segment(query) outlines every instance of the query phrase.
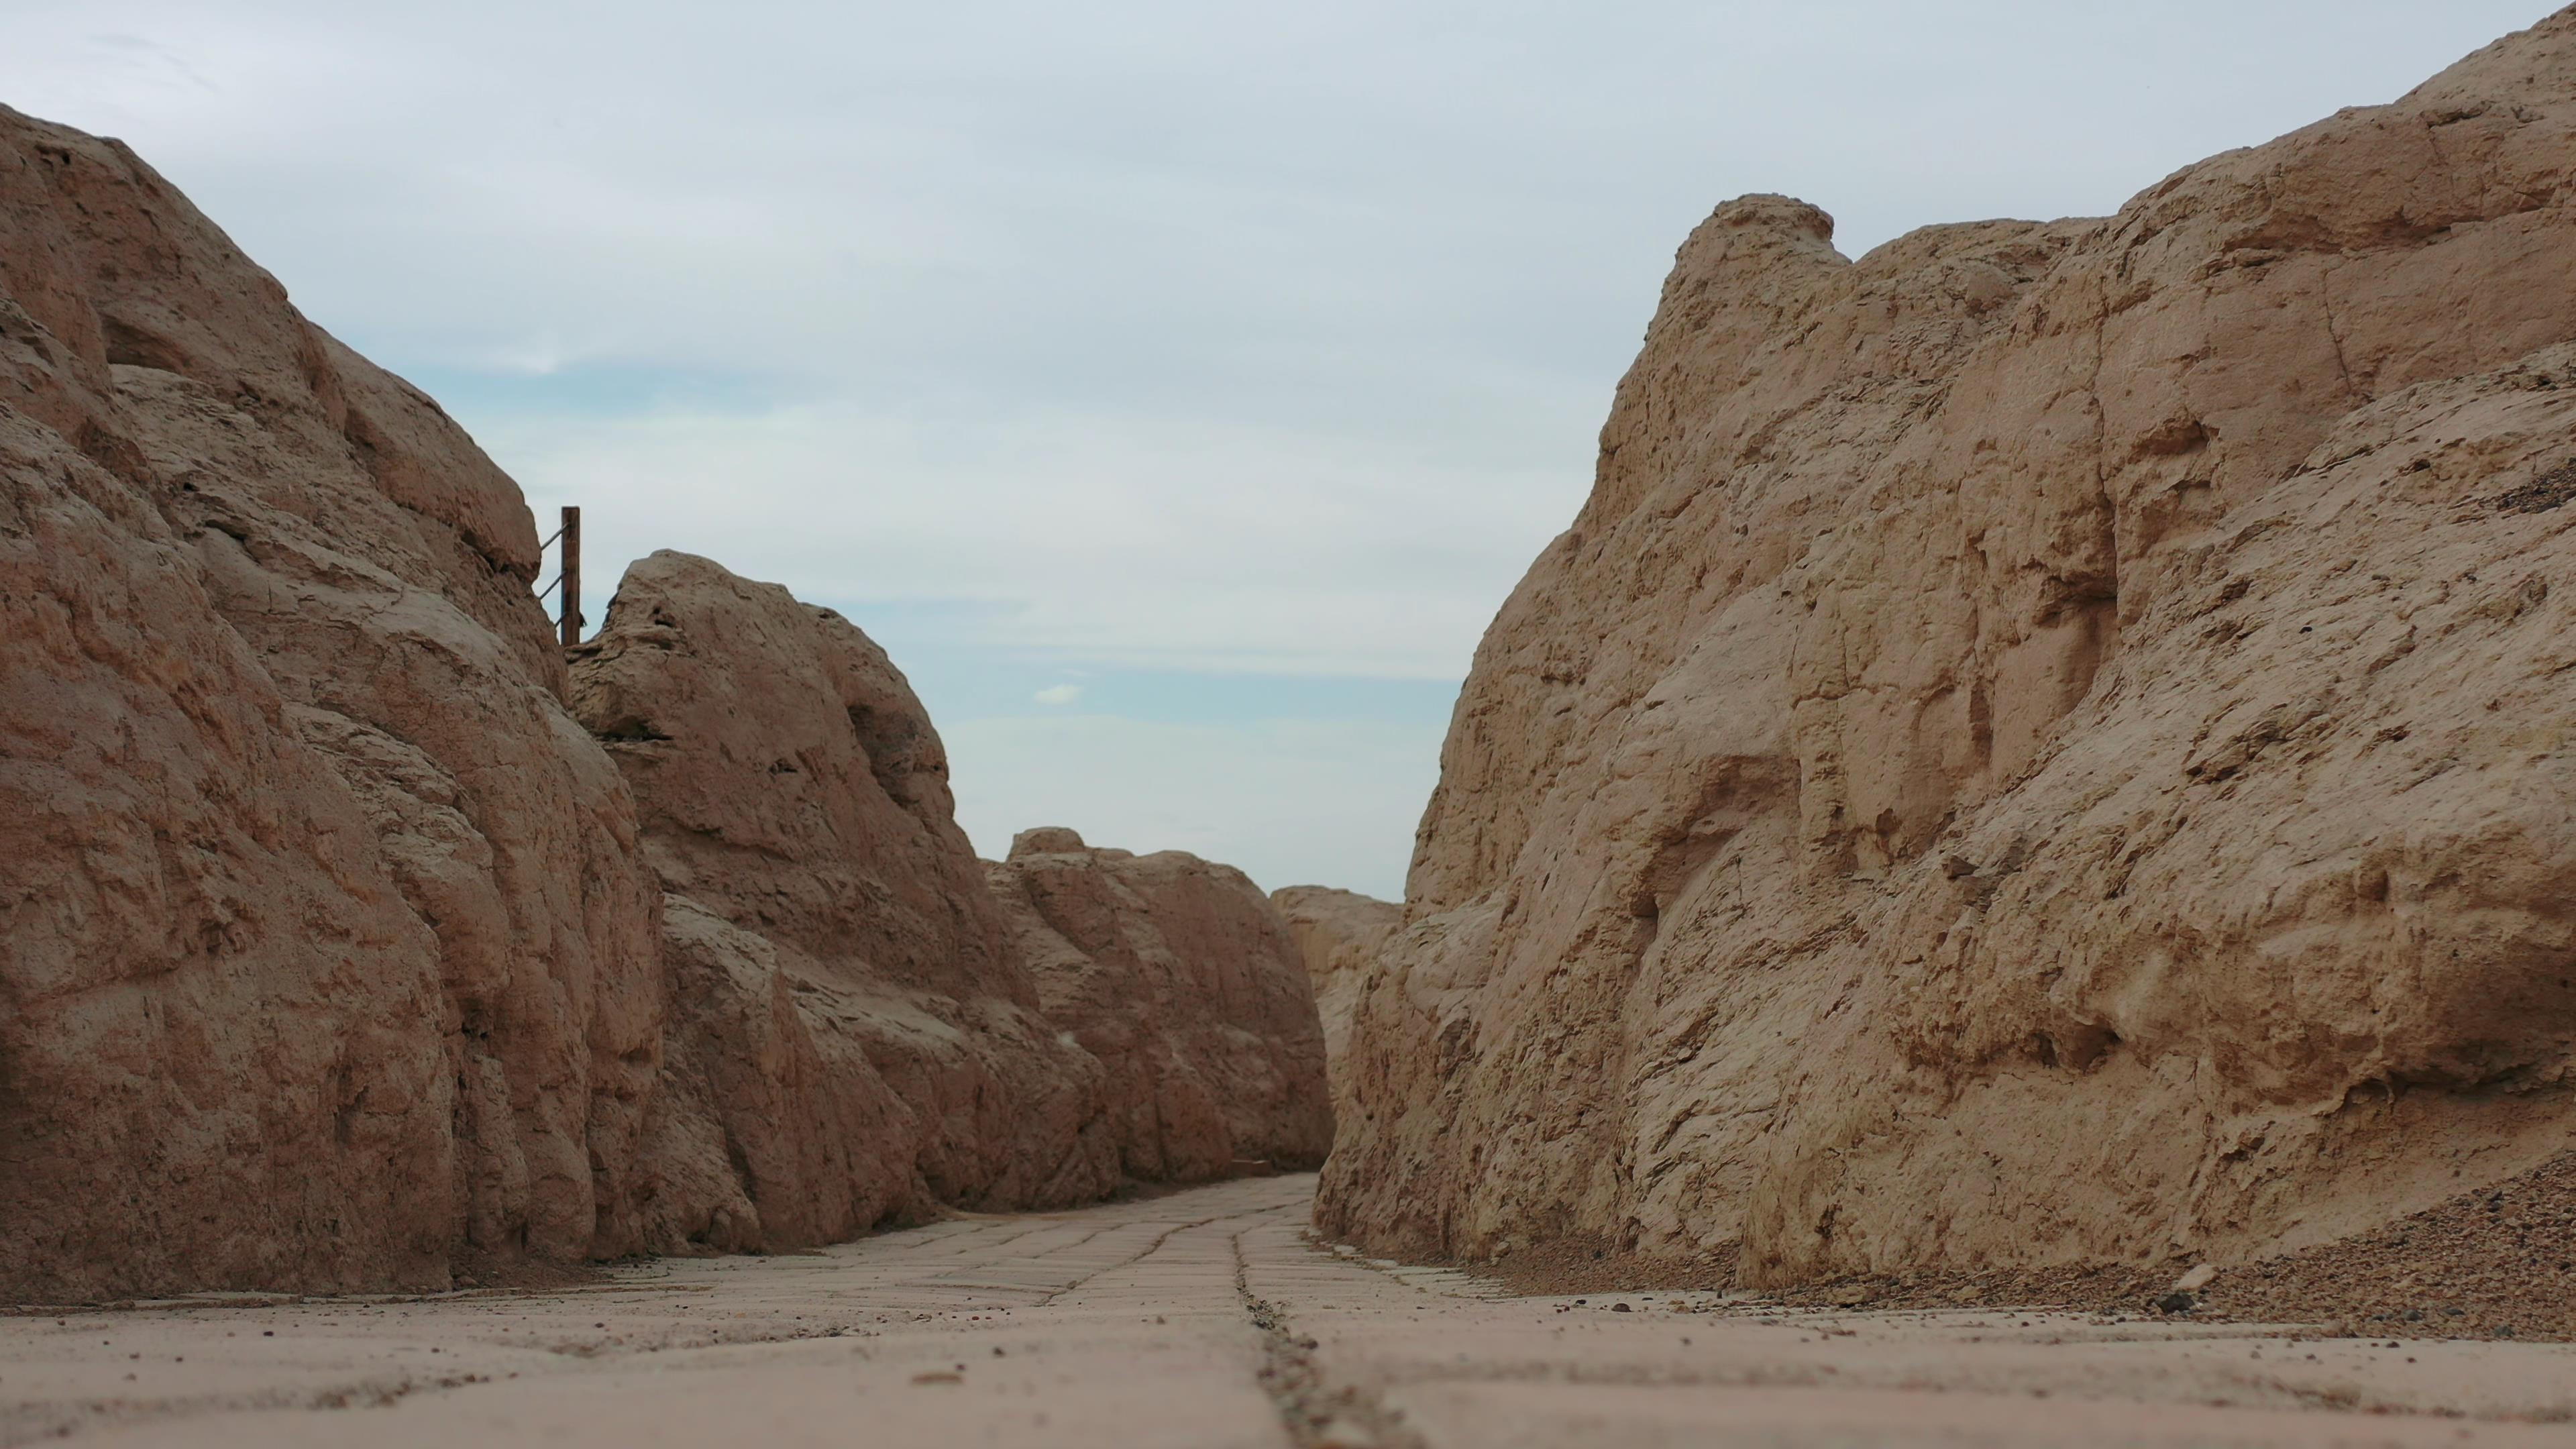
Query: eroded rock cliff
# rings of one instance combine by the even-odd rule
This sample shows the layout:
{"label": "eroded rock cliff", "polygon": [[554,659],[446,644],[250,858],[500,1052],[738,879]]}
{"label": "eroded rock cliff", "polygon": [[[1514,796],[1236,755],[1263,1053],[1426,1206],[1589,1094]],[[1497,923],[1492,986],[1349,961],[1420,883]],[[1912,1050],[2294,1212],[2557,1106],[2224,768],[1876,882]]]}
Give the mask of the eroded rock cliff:
{"label": "eroded rock cliff", "polygon": [[881,650],[841,616],[692,556],[664,551],[633,565],[573,670],[573,705],[625,772],[641,808],[643,849],[665,888],[664,937],[676,994],[668,1091],[656,1105],[647,1212],[657,1247],[775,1248],[830,1241],[946,1203],[995,1207],[1055,1206],[1099,1197],[1120,1182],[1099,1061],[1057,1036],[964,834],[954,822],[944,749],[923,708]]}
{"label": "eroded rock cliff", "polygon": [[654,1069],[661,997],[652,882],[632,856],[631,814],[617,773],[555,699],[563,672],[529,588],[538,544],[519,492],[435,405],[300,318],[276,283],[124,147],[0,110],[0,731],[0,1269],[12,1296],[96,1296],[141,1287],[444,1286],[454,1248],[571,1256],[633,1244],[627,1173]]}
{"label": "eroded rock cliff", "polygon": [[1322,1163],[1333,1136],[1324,1042],[1311,987],[1285,923],[1260,890],[1239,871],[1177,850],[1144,855],[1087,846],[1076,832],[1060,827],[1022,831],[1005,861],[985,865],[991,886],[1037,984],[1044,1014],[1106,1067],[1108,1128],[1126,1174],[1146,1181],[1199,1181],[1256,1165],[1307,1171]]}
{"label": "eroded rock cliff", "polygon": [[1349,1039],[1353,1015],[1371,963],[1384,952],[1403,920],[1403,906],[1354,892],[1323,886],[1294,886],[1272,892],[1271,900],[1287,923],[1311,983],[1325,1043],[1336,1116],[1350,1110]]}
{"label": "eroded rock cliff", "polygon": [[2527,1166],[2569,1143],[2576,1028],[2576,689],[2576,192],[2576,11],[2477,53],[2407,96],[2182,170],[2104,221],[1935,226],[1846,261],[1822,211],[1778,196],[1728,202],[1686,242],[1602,437],[1595,491],[1495,619],[1459,702],[1409,880],[1406,929],[1369,971],[1350,1050],[1353,1083],[1318,1215],[1331,1232],[1394,1249],[1488,1255],[1559,1234],[1737,1262],[1753,1282],[1931,1264],[2248,1253],[2351,1231]]}
{"label": "eroded rock cliff", "polygon": [[[1136,1094],[1047,1015],[1019,939],[952,818],[939,737],[883,652],[836,616],[676,554],[637,567],[574,680],[533,595],[539,543],[518,489],[432,401],[311,326],[273,280],[126,148],[0,110],[0,1300],[57,1301],[196,1289],[443,1289],[484,1262],[819,1243],[942,1207],[1050,1207],[1104,1195],[1127,1174],[1201,1173],[1205,1158],[1130,1144]],[[1191,1146],[1312,1162],[1329,1136],[1316,1025],[1279,925],[1241,877],[1203,867],[1120,885],[1106,928],[1160,946],[1092,968],[1138,990],[1138,1060],[1179,1062],[1222,1130]],[[1086,1001],[1080,1028],[1105,1031],[1117,1004]]]}

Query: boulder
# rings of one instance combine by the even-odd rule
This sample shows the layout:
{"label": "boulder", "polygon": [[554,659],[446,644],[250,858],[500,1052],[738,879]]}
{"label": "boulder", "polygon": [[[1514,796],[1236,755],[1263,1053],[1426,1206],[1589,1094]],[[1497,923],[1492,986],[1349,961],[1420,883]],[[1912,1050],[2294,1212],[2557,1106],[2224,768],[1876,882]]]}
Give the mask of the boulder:
{"label": "boulder", "polygon": [[2482,50],[2408,95],[2180,170],[2104,220],[1933,226],[1846,260],[1816,207],[1767,195],[1724,204],[1686,241],[1603,434],[1593,494],[1501,609],[1461,694],[1407,884],[1406,929],[1367,970],[1348,1053],[1352,1092],[1317,1210],[1326,1230],[1382,1249],[1481,1256],[1555,1234],[1733,1262],[1753,1284],[1903,1268],[2199,1255],[2217,1263],[2356,1230],[2540,1162],[2574,1126],[2576,691],[2576,117],[2576,10]]}

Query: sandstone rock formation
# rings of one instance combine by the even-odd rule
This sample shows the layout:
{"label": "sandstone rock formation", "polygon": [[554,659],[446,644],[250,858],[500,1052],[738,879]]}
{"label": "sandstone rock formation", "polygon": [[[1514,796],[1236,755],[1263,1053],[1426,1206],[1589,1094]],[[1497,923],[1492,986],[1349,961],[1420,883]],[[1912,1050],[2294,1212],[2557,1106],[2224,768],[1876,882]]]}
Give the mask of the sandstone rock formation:
{"label": "sandstone rock formation", "polygon": [[655,1066],[660,997],[653,890],[632,853],[630,813],[618,775],[555,700],[562,668],[530,590],[538,543],[518,491],[431,402],[297,316],[277,284],[125,148],[0,109],[0,861],[0,1291],[16,1297],[89,1297],[142,1287],[445,1286],[453,1247],[567,1256],[631,1245],[625,1174]]}
{"label": "sandstone rock formation", "polygon": [[1382,954],[1403,922],[1403,906],[1354,892],[1323,886],[1294,886],[1272,892],[1271,900],[1286,922],[1307,971],[1322,1027],[1336,1117],[1351,1109],[1348,1063],[1350,1025],[1370,964]]}
{"label": "sandstone rock formation", "polygon": [[881,650],[838,615],[689,555],[662,551],[628,570],[598,637],[575,652],[573,705],[624,770],[639,803],[644,851],[668,892],[663,920],[675,991],[670,1089],[656,1105],[647,1211],[656,1247],[776,1248],[831,1241],[944,1202],[993,1207],[1056,1206],[1100,1197],[1120,1181],[1099,1061],[1057,1036],[954,814],[943,747],[924,710]]}
{"label": "sandstone rock formation", "polygon": [[1046,828],[1021,832],[1004,862],[986,864],[990,884],[1037,983],[1044,1014],[1106,1067],[1108,1127],[1126,1175],[1152,1181],[1205,1181],[1256,1162],[1277,1169],[1310,1170],[1322,1162],[1333,1136],[1324,1042],[1312,990],[1286,924],[1261,891],[1239,871],[1175,850],[1140,856],[1121,850],[1089,847],[1070,829]]}
{"label": "sandstone rock formation", "polygon": [[938,736],[886,657],[845,622],[696,560],[663,555],[634,572],[575,683],[533,596],[539,544],[519,490],[432,401],[305,322],[276,284],[125,147],[0,111],[0,1300],[55,1301],[189,1289],[443,1289],[478,1262],[816,1243],[941,1206],[1053,1207],[1103,1195],[1131,1170],[1199,1172],[1206,1143],[1312,1161],[1330,1133],[1311,1002],[1278,989],[1285,928],[1244,917],[1239,876],[1122,885],[1155,919],[1111,928],[1157,948],[1097,968],[1140,992],[1172,961],[1208,975],[1138,1002],[1138,1062],[1175,1062],[1212,1097],[1216,1128],[1160,1160],[1128,1140],[1137,1093],[1047,1017],[1015,934],[952,818]]}
{"label": "sandstone rock formation", "polygon": [[2246,1254],[2350,1232],[2530,1166],[2569,1142],[2576,1035],[2576,689],[2576,10],[2477,53],[2408,96],[2184,169],[2101,221],[1935,226],[1846,261],[1822,211],[1778,196],[1728,202],[1688,239],[1603,435],[1594,494],[1499,613],[1459,702],[1409,880],[1406,933],[1370,969],[1350,1050],[1354,1083],[1318,1211],[1327,1230],[1386,1248],[1484,1255],[1571,1233],[1651,1252],[1731,1258],[1754,1283],[1932,1264]]}

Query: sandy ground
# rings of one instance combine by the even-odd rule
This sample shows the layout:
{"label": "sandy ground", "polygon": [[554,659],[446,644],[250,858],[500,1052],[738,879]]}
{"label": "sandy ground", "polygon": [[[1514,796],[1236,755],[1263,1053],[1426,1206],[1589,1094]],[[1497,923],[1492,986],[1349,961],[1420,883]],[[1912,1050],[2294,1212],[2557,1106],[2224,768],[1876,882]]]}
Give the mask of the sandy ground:
{"label": "sandy ground", "polygon": [[880,1445],[1352,1446],[2018,1444],[2576,1445],[2576,1347],[2561,1344],[2310,1338],[2299,1330],[2030,1312],[1779,1312],[1685,1292],[1521,1298],[1463,1274],[1382,1264],[1312,1245],[1303,1233],[1312,1178],[1245,1181],[1074,1213],[955,1220],[806,1255],[651,1262],[581,1290],[469,1293],[428,1300],[191,1300],[121,1309],[0,1316],[0,1444],[227,1445]]}

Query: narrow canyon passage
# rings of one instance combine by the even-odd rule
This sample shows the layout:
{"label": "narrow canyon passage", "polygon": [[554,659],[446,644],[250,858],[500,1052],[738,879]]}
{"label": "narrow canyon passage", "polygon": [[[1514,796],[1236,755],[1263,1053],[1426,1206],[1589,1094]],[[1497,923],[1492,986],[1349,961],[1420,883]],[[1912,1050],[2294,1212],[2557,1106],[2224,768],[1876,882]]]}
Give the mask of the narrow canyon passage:
{"label": "narrow canyon passage", "polygon": [[280,1302],[210,1296],[122,1309],[0,1317],[0,1443],[433,1445],[494,1440],[582,1444],[1320,1446],[2002,1443],[2576,1444],[2576,1347],[2543,1344],[2296,1340],[2296,1330],[2009,1313],[1784,1313],[1689,1293],[1518,1299],[1466,1274],[1379,1264],[1314,1244],[1306,1232],[1312,1177],[1241,1181],[1078,1212],[963,1218],[801,1255],[639,1262],[578,1290]]}

